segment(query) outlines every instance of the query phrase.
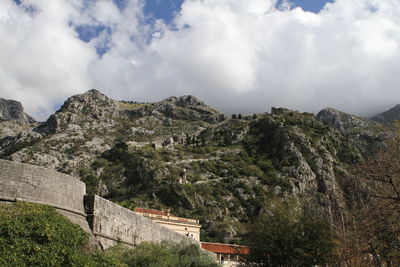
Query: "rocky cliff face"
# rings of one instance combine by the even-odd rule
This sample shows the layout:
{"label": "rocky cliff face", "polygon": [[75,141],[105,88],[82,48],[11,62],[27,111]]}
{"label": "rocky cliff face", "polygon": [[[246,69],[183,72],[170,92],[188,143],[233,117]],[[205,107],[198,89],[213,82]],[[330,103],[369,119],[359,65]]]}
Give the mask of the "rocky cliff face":
{"label": "rocky cliff face", "polygon": [[386,139],[390,137],[390,133],[380,124],[376,122],[339,111],[332,108],[327,108],[320,111],[316,116],[316,120],[320,121],[338,130],[358,149],[365,155],[369,155],[384,147]]}
{"label": "rocky cliff face", "polygon": [[264,210],[267,202],[273,197],[284,198],[290,196],[296,197],[301,207],[324,215],[334,222],[341,218],[349,203],[346,188],[351,181],[348,174],[348,168],[384,145],[388,135],[379,124],[332,109],[322,110],[315,118],[313,114],[297,112],[281,108],[274,108],[270,114],[259,114],[255,116],[244,116],[239,120],[226,119],[224,115],[193,96],[171,97],[159,102],[147,103],[113,100],[96,90],[91,90],[83,94],[70,97],[59,110],[44,123],[31,125],[20,133],[0,139],[0,157],[42,166],[78,176],[87,183],[89,191],[119,202],[128,208],[138,206],[161,209],[170,208],[177,215],[201,219],[204,240],[225,242],[237,240],[255,216]]}
{"label": "rocky cliff face", "polygon": [[377,124],[371,121],[349,114],[342,112],[332,108],[327,108],[322,110],[316,115],[316,119],[329,125],[333,127],[342,132],[349,131],[358,128],[369,127],[377,125]]}
{"label": "rocky cliff face", "polygon": [[117,102],[109,98],[97,90],[93,89],[83,94],[73,96],[67,99],[60,109],[45,122],[40,128],[45,130],[49,133],[56,133],[65,130],[68,126],[89,123],[88,127],[91,128],[98,126],[105,126],[110,124],[112,119],[118,115],[117,108]]}
{"label": "rocky cliff face", "polygon": [[0,98],[0,147],[7,143],[11,142],[14,138],[16,136],[22,132],[26,131],[30,128],[32,128],[35,123],[35,121],[32,117],[25,113],[21,103],[17,101],[12,100],[8,100]]}
{"label": "rocky cliff face", "polygon": [[21,103],[17,101],[13,100],[8,100],[1,98],[0,99],[0,122],[5,121],[15,121],[22,124],[26,124],[35,122],[35,121],[32,117],[25,113]]}

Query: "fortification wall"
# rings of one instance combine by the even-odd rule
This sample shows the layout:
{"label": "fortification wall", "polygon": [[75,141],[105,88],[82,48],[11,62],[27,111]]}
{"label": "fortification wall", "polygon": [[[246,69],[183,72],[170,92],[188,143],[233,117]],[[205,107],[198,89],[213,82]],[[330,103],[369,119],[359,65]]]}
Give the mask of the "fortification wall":
{"label": "fortification wall", "polygon": [[95,237],[99,240],[103,248],[107,248],[114,245],[118,242],[123,243],[127,245],[134,246],[144,241],[158,242],[163,240],[167,240],[175,242],[186,241],[198,244],[200,243],[175,232],[140,215],[103,198],[95,195],[89,195],[85,197],[85,206],[88,217],[89,224]]}
{"label": "fortification wall", "polygon": [[69,218],[73,222],[81,226],[86,232],[91,233],[89,226],[86,220],[86,215],[83,203],[83,198],[86,193],[86,188],[84,183],[74,177],[50,170],[41,167],[4,160],[0,160],[0,201],[22,201],[43,204],[55,207],[58,211]]}
{"label": "fortification wall", "polygon": [[0,159],[0,202],[9,202],[20,201],[37,203],[52,206],[56,208],[58,212],[66,216],[73,222],[81,226],[81,228],[90,234],[90,239],[92,247],[98,247],[98,243],[105,249],[120,242],[130,246],[134,246],[144,241],[158,242],[164,240],[169,240],[175,242],[185,241],[200,244],[198,242],[175,232],[140,215],[135,213],[112,202],[95,195],[86,195],[86,188],[84,183],[74,177],[40,167]]}

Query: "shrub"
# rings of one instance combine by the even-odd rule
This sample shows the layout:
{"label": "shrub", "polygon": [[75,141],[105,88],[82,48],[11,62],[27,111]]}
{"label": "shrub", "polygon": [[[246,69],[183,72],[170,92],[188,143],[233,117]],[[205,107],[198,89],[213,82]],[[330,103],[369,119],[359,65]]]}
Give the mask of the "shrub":
{"label": "shrub", "polygon": [[13,204],[5,204],[0,206],[0,266],[74,266],[78,267],[83,266],[124,266],[113,259],[99,252],[90,253],[88,247],[88,235],[79,226],[72,223],[65,217],[56,212],[54,208],[42,205],[25,203],[17,203]]}
{"label": "shrub", "polygon": [[130,267],[161,267],[159,266],[168,267],[218,267],[219,265],[210,257],[206,254],[200,251],[199,247],[197,245],[184,242],[178,243],[173,243],[164,241],[160,243],[154,243],[144,242],[132,249],[128,249],[122,246],[118,246],[110,249],[107,253],[109,255],[113,258],[119,258]]}

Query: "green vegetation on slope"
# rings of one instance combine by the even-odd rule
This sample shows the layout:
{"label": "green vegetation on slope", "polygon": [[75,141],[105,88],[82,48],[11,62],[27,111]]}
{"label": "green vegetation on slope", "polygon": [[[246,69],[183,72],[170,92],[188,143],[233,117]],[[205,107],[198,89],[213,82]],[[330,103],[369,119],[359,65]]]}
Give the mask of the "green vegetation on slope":
{"label": "green vegetation on slope", "polygon": [[151,243],[142,243],[133,249],[118,245],[104,252],[98,251],[91,251],[88,246],[88,235],[78,226],[72,223],[65,217],[56,212],[54,208],[42,205],[16,202],[18,203],[0,204],[0,266],[19,267],[50,267],[59,266],[82,267],[150,267],[154,266],[177,267],[219,267],[214,260],[199,250],[199,247],[194,244],[163,242],[159,244]]}
{"label": "green vegetation on slope", "polygon": [[[195,137],[189,135],[190,142],[157,149],[150,146],[138,147],[130,146],[126,143],[116,143],[113,148],[104,152],[90,167],[80,168],[80,175],[87,184],[90,192],[100,194],[128,208],[141,207],[168,209],[175,215],[199,219],[202,226],[202,240],[216,242],[238,242],[256,217],[268,210],[267,203],[274,197],[284,198],[292,194],[302,195],[301,190],[308,190],[304,202],[321,204],[323,206],[333,205],[334,197],[328,196],[329,185],[334,178],[334,169],[332,163],[336,164],[336,169],[340,170],[340,162],[357,161],[359,155],[352,145],[341,138],[340,134],[315,119],[309,114],[303,114],[296,112],[287,111],[277,114],[260,116],[257,120],[243,121],[236,120],[227,123],[226,127],[208,128]],[[316,183],[305,186],[310,181],[302,180],[315,175]],[[186,171],[187,183],[181,184],[177,182]],[[318,214],[324,213],[319,210]]]}
{"label": "green vegetation on slope", "polygon": [[24,203],[17,203],[13,204],[2,204],[0,207],[0,266],[13,266],[17,267],[30,266],[74,266],[78,267],[85,266],[123,266],[105,254],[98,252],[90,252],[88,246],[88,235],[78,226],[71,223],[68,219],[56,212],[53,208],[43,205]]}
{"label": "green vegetation on slope", "polygon": [[164,241],[158,244],[146,242],[143,242],[133,249],[131,249],[118,245],[108,250],[106,253],[111,256],[120,260],[130,267],[189,267],[216,267],[220,266],[216,261],[206,254],[199,250],[198,246],[194,244],[183,243],[173,243]]}

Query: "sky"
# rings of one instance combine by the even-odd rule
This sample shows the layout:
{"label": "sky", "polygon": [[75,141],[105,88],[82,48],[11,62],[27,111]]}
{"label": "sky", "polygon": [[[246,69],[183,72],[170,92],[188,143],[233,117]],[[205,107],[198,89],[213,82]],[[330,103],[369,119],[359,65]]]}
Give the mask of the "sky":
{"label": "sky", "polygon": [[397,0],[223,0],[32,0],[0,0],[0,97],[21,101],[27,112],[39,120],[45,120],[70,96],[95,87],[113,99],[139,101],[159,101],[168,97],[192,94],[223,112],[249,114],[269,111],[271,107],[282,107],[315,113],[326,107],[333,107],[346,112],[366,117],[374,115],[400,103],[400,6]]}

